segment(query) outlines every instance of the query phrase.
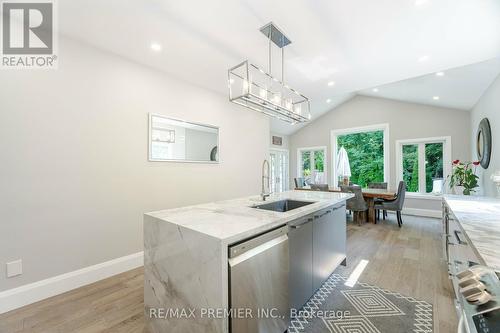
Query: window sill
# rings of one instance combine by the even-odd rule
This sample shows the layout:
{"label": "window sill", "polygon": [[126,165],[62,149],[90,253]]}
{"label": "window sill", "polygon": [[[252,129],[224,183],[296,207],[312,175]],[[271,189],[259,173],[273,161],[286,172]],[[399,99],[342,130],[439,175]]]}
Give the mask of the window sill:
{"label": "window sill", "polygon": [[406,196],[407,198],[416,199],[428,200],[441,201],[443,197],[443,194],[436,195],[434,194],[428,193],[422,194],[424,193],[418,193],[406,192]]}

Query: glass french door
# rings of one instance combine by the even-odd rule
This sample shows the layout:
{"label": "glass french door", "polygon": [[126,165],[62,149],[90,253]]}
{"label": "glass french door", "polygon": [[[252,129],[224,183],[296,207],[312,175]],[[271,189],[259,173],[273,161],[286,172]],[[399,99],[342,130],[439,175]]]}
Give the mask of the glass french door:
{"label": "glass french door", "polygon": [[281,192],[285,191],[289,189],[289,154],[287,150],[270,149],[270,163],[271,175],[270,173],[271,191],[274,192]]}

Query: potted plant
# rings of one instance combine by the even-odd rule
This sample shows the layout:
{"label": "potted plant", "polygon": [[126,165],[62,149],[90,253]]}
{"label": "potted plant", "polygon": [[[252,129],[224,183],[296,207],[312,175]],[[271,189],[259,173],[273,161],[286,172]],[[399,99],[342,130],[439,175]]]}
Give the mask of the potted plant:
{"label": "potted plant", "polygon": [[478,180],[479,178],[476,174],[476,168],[481,163],[477,161],[473,162],[462,162],[459,160],[454,160],[452,163],[452,173],[449,177],[449,187],[453,190],[455,194],[471,195],[475,190],[478,186]]}

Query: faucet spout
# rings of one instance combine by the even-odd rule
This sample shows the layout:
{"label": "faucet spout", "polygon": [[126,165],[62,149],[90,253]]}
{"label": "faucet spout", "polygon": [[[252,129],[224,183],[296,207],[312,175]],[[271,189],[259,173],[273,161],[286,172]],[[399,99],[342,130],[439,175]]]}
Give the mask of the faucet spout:
{"label": "faucet spout", "polygon": [[269,197],[271,193],[270,188],[270,167],[269,163],[266,158],[263,162],[262,168],[261,197],[264,202],[267,197]]}

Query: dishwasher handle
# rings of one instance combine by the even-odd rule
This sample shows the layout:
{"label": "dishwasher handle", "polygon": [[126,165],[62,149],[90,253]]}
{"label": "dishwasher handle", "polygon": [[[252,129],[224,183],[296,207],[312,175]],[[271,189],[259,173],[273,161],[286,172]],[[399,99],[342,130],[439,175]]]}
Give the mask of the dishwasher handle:
{"label": "dishwasher handle", "polygon": [[327,211],[321,214],[317,215],[314,216],[315,220],[316,219],[320,218],[326,215],[331,213],[333,211],[331,210],[327,210]]}
{"label": "dishwasher handle", "polygon": [[268,232],[261,235],[242,242],[229,247],[229,259],[234,258],[251,251],[258,253],[284,241],[288,239],[287,232],[288,234],[288,226],[284,226],[277,229]]}
{"label": "dishwasher handle", "polygon": [[307,218],[304,222],[294,225],[290,225],[290,228],[293,229],[298,229],[305,225],[306,224],[313,221],[313,218]]}

